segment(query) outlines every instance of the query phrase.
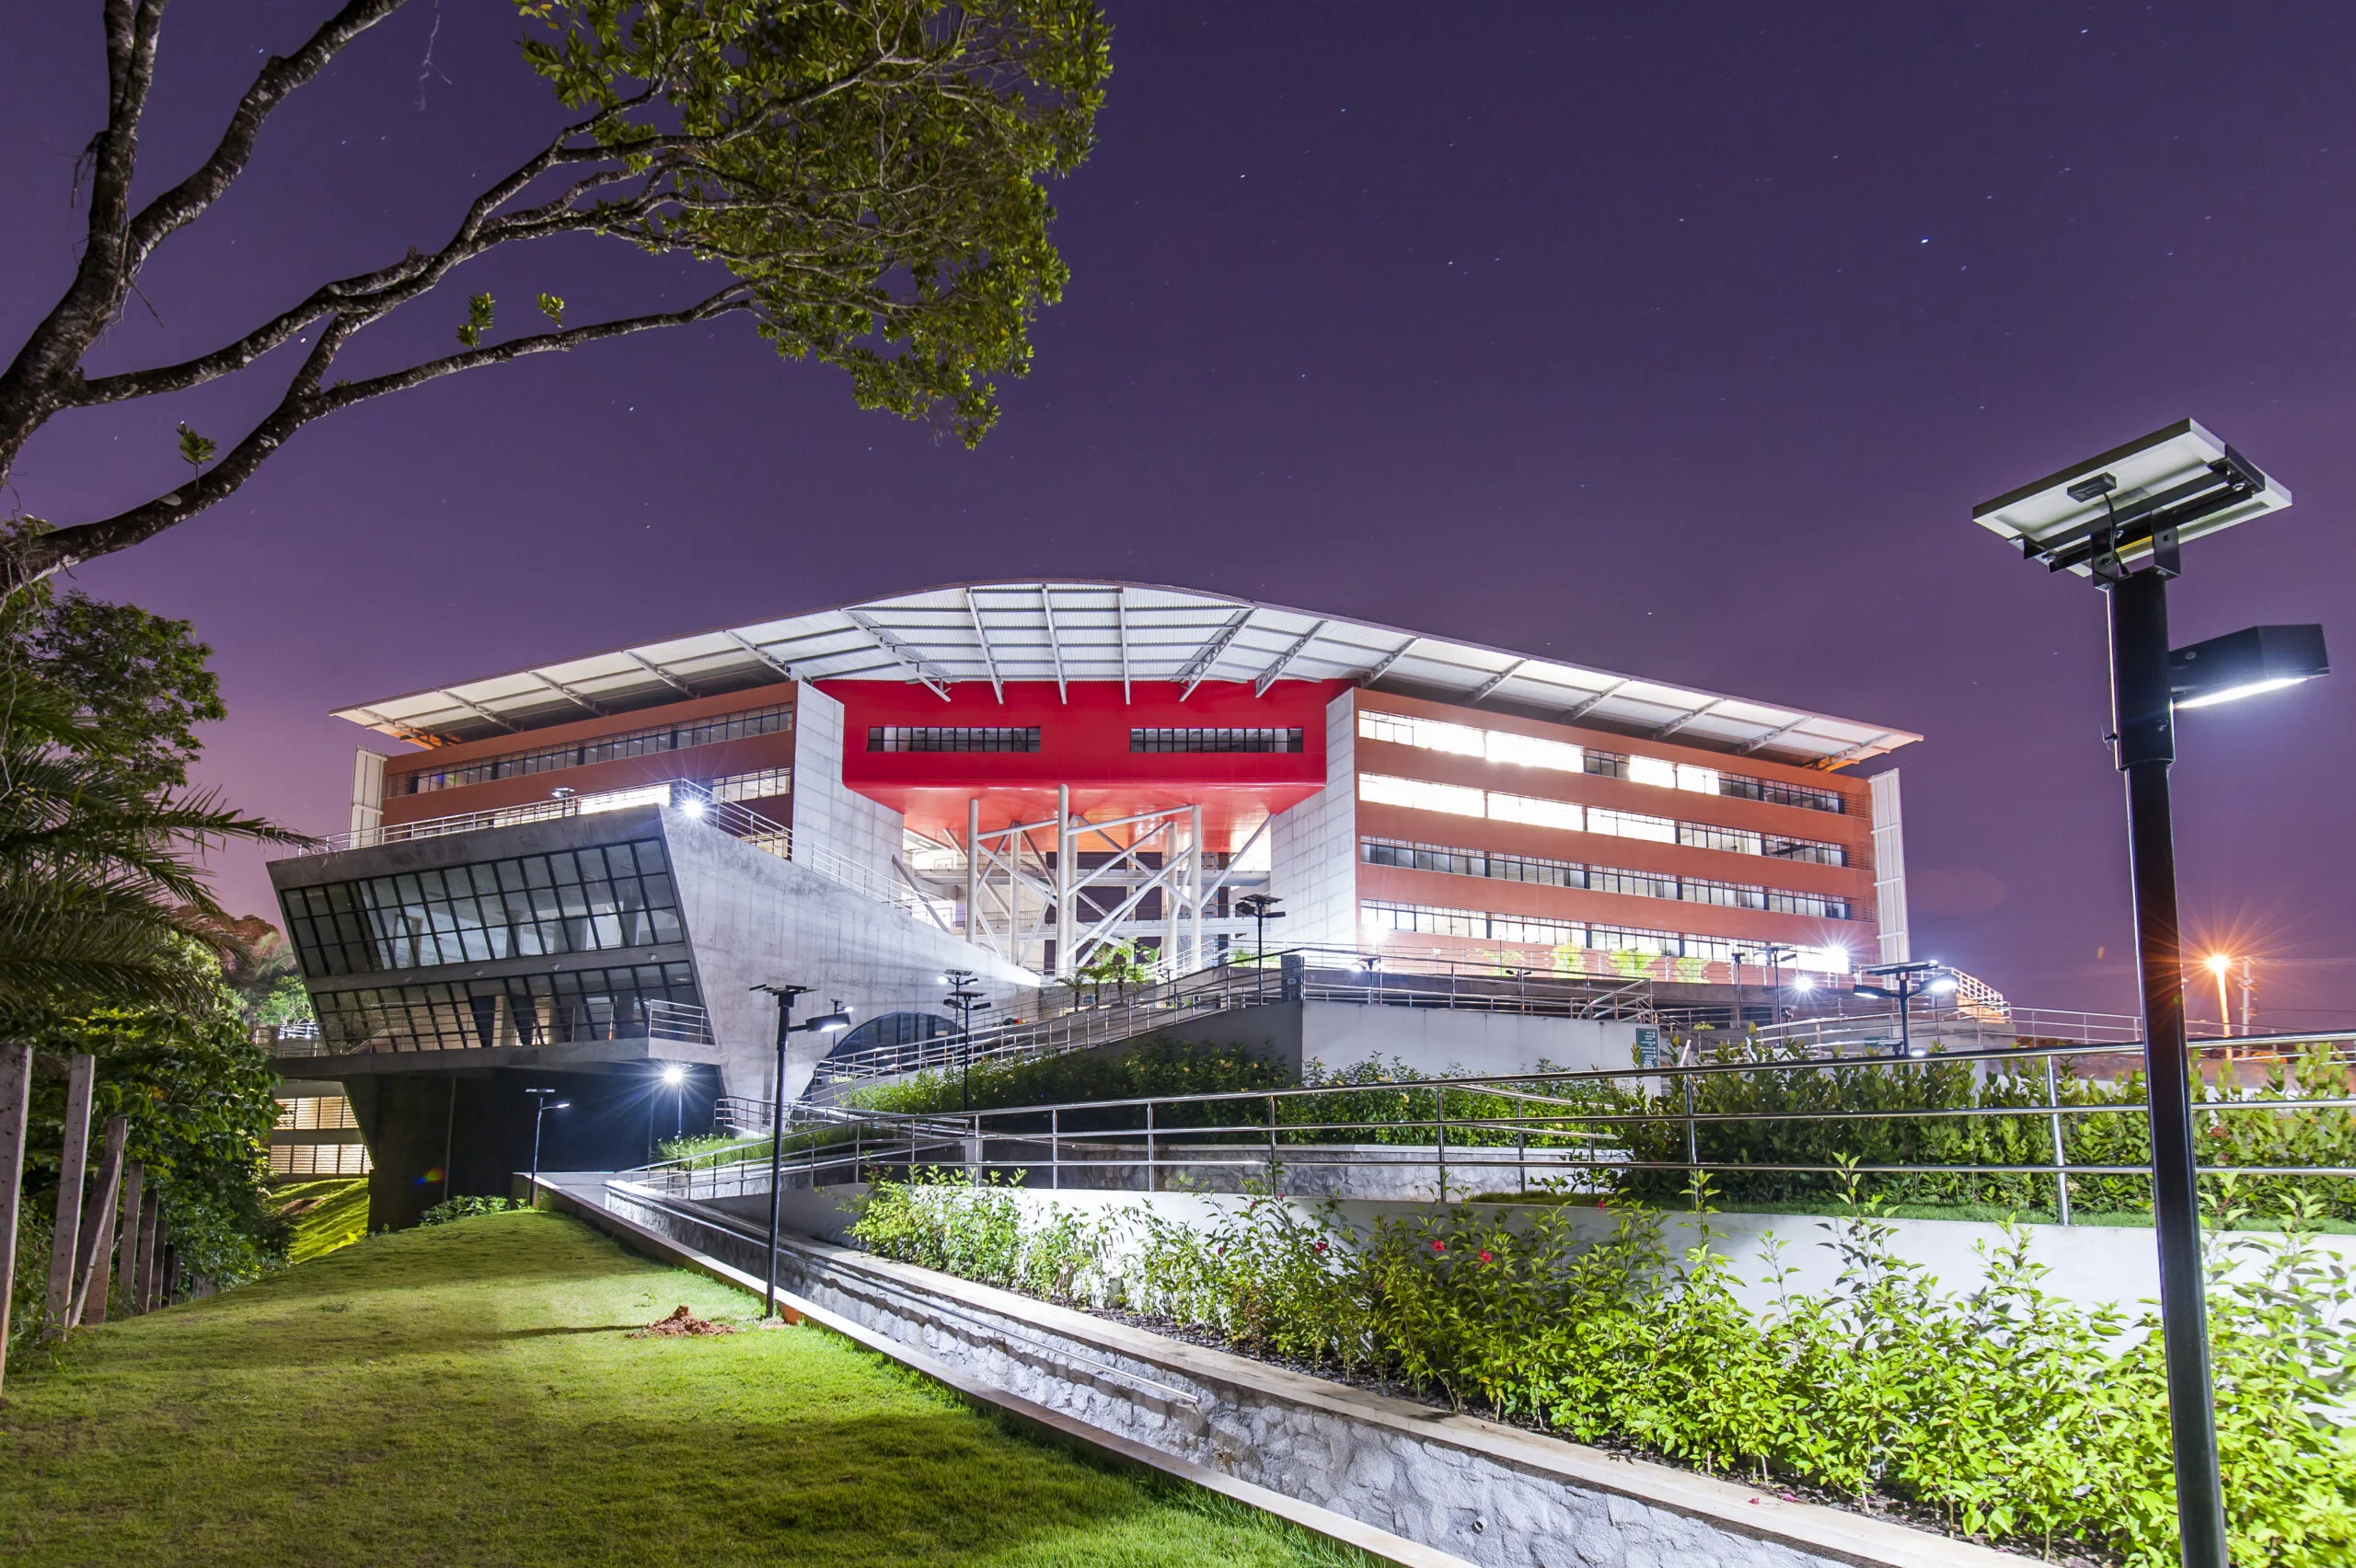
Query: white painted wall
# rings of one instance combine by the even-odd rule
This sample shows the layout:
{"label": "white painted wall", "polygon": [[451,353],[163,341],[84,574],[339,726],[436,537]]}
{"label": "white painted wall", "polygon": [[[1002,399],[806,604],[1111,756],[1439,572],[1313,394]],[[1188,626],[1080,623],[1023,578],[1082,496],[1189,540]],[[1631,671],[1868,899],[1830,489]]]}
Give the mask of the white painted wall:
{"label": "white painted wall", "polygon": [[1355,754],[1356,691],[1340,693],[1327,707],[1325,731],[1327,780],[1318,794],[1276,817],[1271,825],[1271,891],[1284,901],[1286,921],[1271,933],[1272,940],[1285,946],[1355,946],[1357,940],[1356,777]]}
{"label": "white painted wall", "polygon": [[808,848],[840,857],[888,882],[895,876],[891,859],[903,848],[904,817],[843,785],[843,759],[847,744],[843,704],[805,682],[796,687],[796,737],[791,824],[797,850]]}
{"label": "white painted wall", "polygon": [[1908,963],[1911,954],[1900,771],[1892,769],[1869,779],[1879,963]]}

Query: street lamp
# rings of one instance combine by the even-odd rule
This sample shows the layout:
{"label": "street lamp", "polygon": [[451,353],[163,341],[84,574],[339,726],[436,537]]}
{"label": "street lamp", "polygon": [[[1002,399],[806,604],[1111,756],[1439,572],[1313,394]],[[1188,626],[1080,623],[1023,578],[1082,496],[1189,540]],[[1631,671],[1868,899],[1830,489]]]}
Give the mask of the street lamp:
{"label": "street lamp", "polygon": [[1872,984],[1858,984],[1852,987],[1855,996],[1898,999],[1900,1024],[1900,1055],[1911,1057],[1928,1054],[1912,1048],[1911,1032],[1911,1002],[1913,997],[1932,991],[1954,989],[1952,979],[1934,959],[1870,966],[1858,971],[1860,975],[1871,978]]}
{"label": "street lamp", "polygon": [[664,1066],[660,1075],[662,1083],[673,1091],[675,1102],[675,1140],[683,1136],[683,1111],[684,1089],[687,1077],[687,1068],[682,1065],[675,1063]]}
{"label": "street lamp", "polygon": [[1255,921],[1255,965],[1264,964],[1265,953],[1265,925],[1268,920],[1284,918],[1287,915],[1274,907],[1283,901],[1279,896],[1265,894],[1253,894],[1235,899],[1233,908]]}
{"label": "street lamp", "polygon": [[2228,1038],[2234,1034],[2228,1004],[2227,975],[2234,960],[2227,954],[2216,953],[2209,956],[2204,962],[2214,980],[2220,1009],[2221,1033]]}
{"label": "street lamp", "polygon": [[2108,595],[2116,768],[2124,774],[2152,1136],[2154,1214],[2177,1511],[2185,1568],[2226,1568],[2228,1561],[2210,1364],[2168,775],[2175,755],[2174,712],[2258,695],[2327,673],[2320,627],[2260,627],[2173,651],[2168,649],[2165,583],[2181,573],[2183,544],[2291,505],[2290,493],[2194,421],[2185,420],[1974,508],[1973,520],[2017,545],[2027,560],[2088,578]]}
{"label": "street lamp", "polygon": [[795,1027],[791,1021],[794,998],[814,989],[807,986],[756,984],[748,989],[770,994],[777,999],[778,1014],[775,1034],[775,1074],[772,1085],[772,1148],[767,1259],[765,1279],[765,1320],[777,1318],[777,1258],[780,1235],[784,1087],[789,1034],[797,1032],[832,1032],[849,1027],[849,1016],[837,1005],[836,1011]]}
{"label": "street lamp", "polygon": [[524,1091],[534,1098],[534,1132],[530,1180],[527,1189],[533,1206],[537,1207],[537,1181],[540,1157],[542,1119],[547,1113],[569,1108],[569,1101],[551,1102],[549,1098],[561,1092],[554,1088],[528,1088]]}
{"label": "street lamp", "polygon": [[973,1052],[973,1011],[991,1005],[974,984],[979,975],[971,970],[953,968],[944,972],[941,980],[952,988],[949,996],[943,998],[943,1005],[956,1009],[960,1017],[961,1043],[961,1107],[967,1112],[971,1112],[970,1078]]}

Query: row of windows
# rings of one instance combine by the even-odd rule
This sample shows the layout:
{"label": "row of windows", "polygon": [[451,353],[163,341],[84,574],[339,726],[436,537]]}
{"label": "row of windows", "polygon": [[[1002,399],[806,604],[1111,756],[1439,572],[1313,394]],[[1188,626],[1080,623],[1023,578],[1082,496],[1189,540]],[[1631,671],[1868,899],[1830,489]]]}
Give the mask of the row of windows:
{"label": "row of windows", "polygon": [[301,1097],[279,1101],[280,1113],[274,1127],[281,1130],[327,1130],[357,1128],[358,1124],[347,1096]]}
{"label": "row of windows", "polygon": [[1357,731],[1361,737],[1516,765],[1626,779],[1634,782],[1710,795],[1724,795],[1839,813],[1845,811],[1845,799],[1836,791],[1779,782],[1647,756],[1619,754],[1511,732],[1386,712],[1361,711]]}
{"label": "row of windows", "polygon": [[883,726],[869,728],[867,748],[872,753],[895,752],[954,753],[1035,753],[1041,750],[1041,730],[1037,727],[927,727]]}
{"label": "row of windows", "polygon": [[409,775],[399,792],[419,793],[643,755],[786,732],[792,728],[792,707],[785,704],[590,739],[566,745],[537,748],[497,755],[462,766]]}
{"label": "row of windows", "polygon": [[1827,895],[1476,850],[1369,837],[1362,841],[1362,859],[1372,865],[1473,876],[1490,879],[1842,919],[1852,918],[1848,900]]}
{"label": "row of windows", "polygon": [[1530,825],[1774,858],[1805,863],[1846,866],[1846,849],[1837,845],[1597,807],[1449,784],[1364,773],[1359,778],[1359,797],[1366,801]]}
{"label": "row of windows", "polygon": [[726,776],[711,780],[708,787],[710,795],[714,800],[740,801],[780,798],[790,795],[792,771],[791,767],[780,767]]}
{"label": "row of windows", "polygon": [[339,1051],[469,1049],[647,1037],[664,1003],[699,1003],[689,965],[678,962],[319,994],[313,998],[323,1033]]}
{"label": "row of windows", "polygon": [[269,1150],[270,1173],[275,1177],[322,1177],[367,1175],[374,1168],[364,1143],[341,1144],[272,1145]]}
{"label": "row of windows", "polygon": [[1302,728],[1132,728],[1128,748],[1133,753],[1303,753],[1306,738]]}
{"label": "row of windows", "polygon": [[[1748,963],[1760,963],[1755,945],[1711,936],[1542,919],[1476,911],[1369,901],[1361,905],[1361,926],[1370,932],[1431,935],[1686,958],[1729,963],[1739,951]],[[1845,950],[1830,947],[1799,949],[1793,968],[1822,974],[1848,974],[1851,961]]]}
{"label": "row of windows", "polygon": [[327,976],[653,945],[683,940],[676,896],[658,839],[552,853],[284,891],[288,928],[307,974]]}

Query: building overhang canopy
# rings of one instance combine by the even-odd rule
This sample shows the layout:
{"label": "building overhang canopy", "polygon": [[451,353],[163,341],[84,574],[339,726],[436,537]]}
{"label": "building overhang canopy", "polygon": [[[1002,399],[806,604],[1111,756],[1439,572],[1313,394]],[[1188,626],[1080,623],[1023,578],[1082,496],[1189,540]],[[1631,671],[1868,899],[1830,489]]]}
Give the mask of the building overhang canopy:
{"label": "building overhang canopy", "polygon": [[872,680],[918,683],[944,696],[953,684],[1173,683],[1186,691],[1206,681],[1247,682],[1263,690],[1278,679],[1345,680],[1381,690],[1796,764],[1831,767],[1865,760],[1921,738],[1904,731],[1369,623],[1176,587],[1091,582],[1001,582],[951,585],[688,635],[346,708],[336,716],[422,744],[446,744],[780,681]]}

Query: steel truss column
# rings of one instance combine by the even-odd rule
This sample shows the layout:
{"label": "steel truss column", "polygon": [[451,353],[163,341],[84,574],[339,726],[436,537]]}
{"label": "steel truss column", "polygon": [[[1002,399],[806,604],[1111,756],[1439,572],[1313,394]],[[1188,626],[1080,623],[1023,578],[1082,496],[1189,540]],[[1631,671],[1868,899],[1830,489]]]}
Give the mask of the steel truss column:
{"label": "steel truss column", "polygon": [[1198,970],[1205,966],[1204,941],[1204,841],[1202,807],[1198,803],[1189,806],[1188,899],[1191,914],[1187,970]]}
{"label": "steel truss column", "polygon": [[1058,977],[1069,981],[1076,973],[1076,893],[1078,884],[1076,842],[1070,806],[1069,785],[1058,784],[1057,794],[1057,861],[1054,869],[1056,953],[1055,972]]}
{"label": "steel truss column", "polygon": [[969,797],[965,845],[966,874],[966,940],[972,945],[986,945],[980,894],[982,858],[979,825],[980,804],[978,796]]}

